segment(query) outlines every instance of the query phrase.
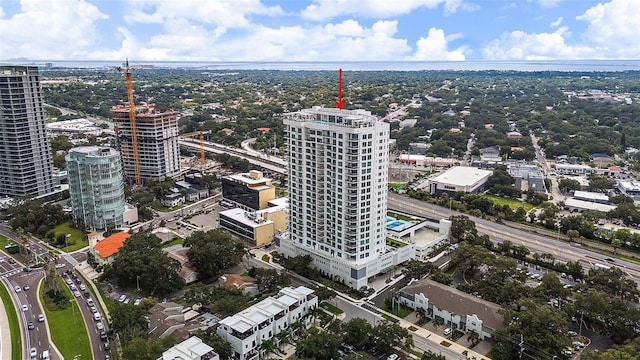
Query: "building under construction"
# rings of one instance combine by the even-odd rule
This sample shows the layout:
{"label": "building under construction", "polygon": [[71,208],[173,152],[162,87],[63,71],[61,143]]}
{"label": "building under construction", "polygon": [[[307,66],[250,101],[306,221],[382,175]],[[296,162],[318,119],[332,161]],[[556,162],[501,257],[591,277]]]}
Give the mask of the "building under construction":
{"label": "building under construction", "polygon": [[[180,170],[180,156],[178,138],[178,129],[177,112],[173,111],[157,112],[152,103],[143,105],[135,105],[135,131],[137,135],[137,141],[140,178],[144,180],[149,179],[161,180],[178,175]],[[111,107],[112,119],[115,125],[121,154],[125,179],[134,184],[136,176],[134,146],[130,116],[130,109],[129,105]]]}

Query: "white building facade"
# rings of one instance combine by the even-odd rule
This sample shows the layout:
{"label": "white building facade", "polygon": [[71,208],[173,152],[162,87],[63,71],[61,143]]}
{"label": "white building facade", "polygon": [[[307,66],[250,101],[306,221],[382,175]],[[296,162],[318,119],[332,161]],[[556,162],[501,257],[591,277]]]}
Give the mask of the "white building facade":
{"label": "white building facade", "polygon": [[276,244],[286,256],[311,255],[315,266],[321,271],[337,280],[357,289],[367,285],[367,279],[398,263],[398,253],[389,253],[386,244],[386,224],[389,136],[389,124],[379,120],[369,112],[361,110],[341,110],[333,108],[314,107],[285,115],[287,149],[289,204],[290,208],[288,232],[276,238]]}
{"label": "white building facade", "polygon": [[310,319],[306,317],[310,310],[318,305],[318,298],[312,290],[303,286],[295,288],[289,287],[280,290],[277,296],[268,298],[234,315],[221,320],[217,331],[218,335],[230,344],[234,351],[234,358],[242,360],[252,360],[260,358],[260,346],[263,341],[271,339],[277,341],[276,335],[285,330],[289,330],[292,324],[301,321],[306,328],[310,323]]}

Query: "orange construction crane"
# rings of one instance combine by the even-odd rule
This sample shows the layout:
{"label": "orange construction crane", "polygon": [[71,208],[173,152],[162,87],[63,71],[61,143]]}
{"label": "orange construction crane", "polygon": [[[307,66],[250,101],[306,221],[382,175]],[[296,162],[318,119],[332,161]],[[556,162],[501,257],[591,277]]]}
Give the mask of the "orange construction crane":
{"label": "orange construction crane", "polygon": [[206,160],[204,146],[204,135],[209,133],[210,135],[211,131],[195,131],[197,132],[193,132],[179,135],[179,138],[192,138],[199,137],[200,145],[200,151],[201,165],[203,168],[206,163]]}
{"label": "orange construction crane", "polygon": [[129,115],[131,130],[132,144],[132,148],[134,160],[135,184],[139,186],[142,185],[139,156],[136,125],[136,113],[133,92],[132,75],[131,70],[152,68],[154,65],[144,65],[130,66],[127,59],[124,67],[118,67],[117,70],[122,74],[126,76],[129,108]]}

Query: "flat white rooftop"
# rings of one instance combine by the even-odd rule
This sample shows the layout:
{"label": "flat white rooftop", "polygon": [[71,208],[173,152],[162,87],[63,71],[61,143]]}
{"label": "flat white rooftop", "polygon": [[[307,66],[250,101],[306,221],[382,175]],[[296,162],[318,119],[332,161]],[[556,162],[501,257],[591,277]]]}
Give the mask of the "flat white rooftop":
{"label": "flat white rooftop", "polygon": [[451,168],[445,172],[429,180],[430,181],[449,184],[456,186],[470,186],[475,184],[479,181],[491,175],[493,172],[489,170],[485,170],[473,167],[456,166]]}
{"label": "flat white rooftop", "polygon": [[582,191],[575,191],[574,193],[574,197],[583,200],[599,201],[603,201],[605,202],[609,201],[609,197],[605,194],[596,192]]}
{"label": "flat white rooftop", "polygon": [[615,209],[616,206],[606,204],[602,204],[588,201],[581,200],[573,198],[569,198],[565,200],[565,206],[572,207],[587,210],[593,210],[605,212],[608,212]]}

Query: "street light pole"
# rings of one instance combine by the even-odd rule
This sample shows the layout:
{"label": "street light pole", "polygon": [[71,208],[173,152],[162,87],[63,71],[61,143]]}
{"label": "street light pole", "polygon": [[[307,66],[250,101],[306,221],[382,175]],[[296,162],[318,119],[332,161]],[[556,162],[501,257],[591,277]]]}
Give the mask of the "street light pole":
{"label": "street light pole", "polygon": [[136,283],[137,287],[136,287],[138,291],[140,290],[139,285],[139,275],[136,275]]}

